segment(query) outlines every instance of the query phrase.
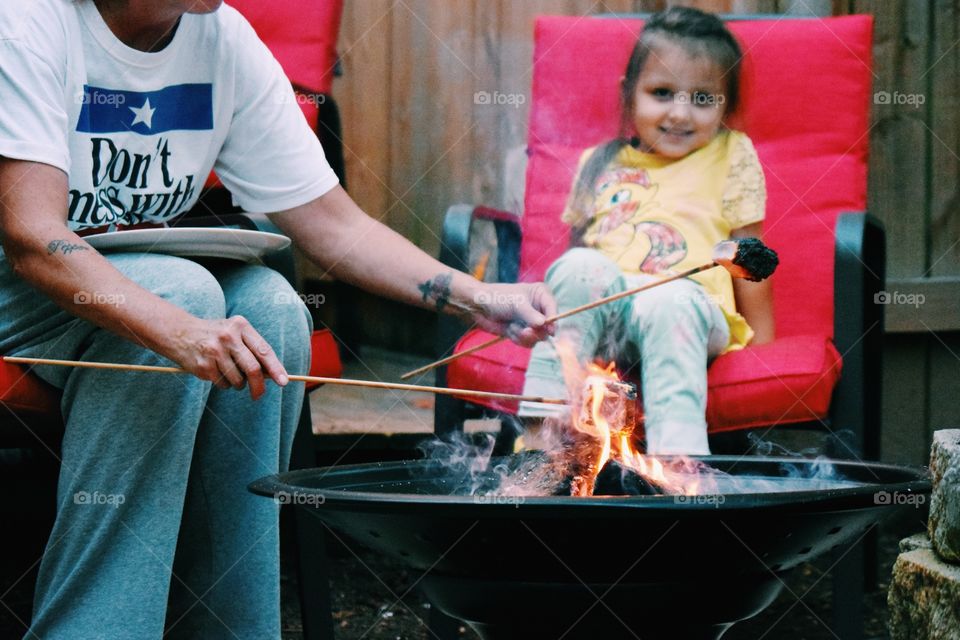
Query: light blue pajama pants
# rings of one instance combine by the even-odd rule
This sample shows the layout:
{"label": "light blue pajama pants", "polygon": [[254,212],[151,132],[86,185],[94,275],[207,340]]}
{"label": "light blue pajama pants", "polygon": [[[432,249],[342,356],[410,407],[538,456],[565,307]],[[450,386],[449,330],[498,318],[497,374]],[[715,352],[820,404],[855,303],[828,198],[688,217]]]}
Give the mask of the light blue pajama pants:
{"label": "light blue pajama pants", "polygon": [[[709,360],[723,351],[729,341],[729,328],[721,310],[695,281],[684,278],[572,316],[559,322],[555,341],[568,340],[576,347],[580,363],[589,362],[597,356],[640,363],[647,452],[653,454],[709,454],[705,416],[707,397],[707,365]],[[613,261],[594,249],[576,248],[565,253],[548,270],[545,280],[557,301],[560,312],[653,280],[652,276],[625,276]],[[542,342],[534,347],[526,375],[524,394],[563,398],[566,394],[558,355],[551,342]],[[557,415],[556,405],[521,403],[519,415],[525,417],[542,417]]]}
{"label": "light blue pajama pants", "polygon": [[[247,390],[220,390],[194,376],[45,367],[35,372],[63,391],[61,408],[65,422],[56,522],[40,567],[30,637],[43,640],[158,639],[169,626],[168,638],[261,640],[280,638],[278,505],[245,490],[250,481],[286,468],[303,398],[303,383],[289,383],[284,389],[269,381],[265,395],[253,403]],[[203,266],[182,258],[143,254],[110,255],[112,264],[138,284],[197,316],[210,319],[243,315],[271,345],[291,375],[308,371],[310,316],[283,276],[264,267],[225,262]],[[171,361],[65,312],[13,274],[6,260],[0,255],[0,352],[10,355],[171,366]]]}

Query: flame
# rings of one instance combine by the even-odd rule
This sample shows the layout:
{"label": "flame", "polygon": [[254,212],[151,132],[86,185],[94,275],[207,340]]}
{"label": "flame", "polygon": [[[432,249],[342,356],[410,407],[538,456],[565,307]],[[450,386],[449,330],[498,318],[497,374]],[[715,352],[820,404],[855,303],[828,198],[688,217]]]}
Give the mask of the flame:
{"label": "flame", "polygon": [[573,478],[571,495],[592,496],[597,476],[609,460],[615,460],[624,468],[632,471],[668,494],[696,495],[701,489],[701,480],[698,470],[702,465],[697,461],[687,458],[679,457],[666,464],[657,457],[642,454],[635,446],[633,436],[635,425],[635,393],[620,379],[613,362],[604,367],[594,363],[582,367],[574,356],[573,349],[562,341],[555,344],[560,357],[566,382],[571,391],[580,390],[572,395],[575,404],[570,425],[573,443],[568,452]]}

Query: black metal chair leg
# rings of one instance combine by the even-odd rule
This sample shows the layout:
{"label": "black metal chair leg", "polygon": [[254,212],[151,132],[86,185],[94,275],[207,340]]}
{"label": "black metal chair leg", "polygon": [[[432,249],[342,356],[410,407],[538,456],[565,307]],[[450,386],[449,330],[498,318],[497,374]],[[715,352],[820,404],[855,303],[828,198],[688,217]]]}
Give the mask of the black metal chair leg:
{"label": "black metal chair leg", "polygon": [[[294,509],[293,520],[295,533],[298,579],[301,614],[305,640],[334,640],[329,579],[326,550],[326,535],[324,525],[313,513],[310,507],[298,507]],[[291,469],[316,467],[310,412],[309,398],[305,400],[291,454]]]}

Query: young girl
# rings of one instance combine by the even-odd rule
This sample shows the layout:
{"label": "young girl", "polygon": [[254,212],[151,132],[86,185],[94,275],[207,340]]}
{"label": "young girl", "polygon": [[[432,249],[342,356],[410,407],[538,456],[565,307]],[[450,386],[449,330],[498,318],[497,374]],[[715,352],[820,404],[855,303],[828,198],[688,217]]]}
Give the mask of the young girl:
{"label": "young girl", "polygon": [[[755,150],[746,134],[725,128],[723,122],[738,105],[741,49],[719,18],[690,8],[676,7],[651,16],[635,46],[622,79],[620,137],[585,152],[562,220],[572,226],[572,248],[549,268],[546,279],[562,311],[672,273],[709,262],[715,244],[726,239],[761,235],[766,196],[763,175]],[[574,344],[581,362],[602,358],[640,363],[648,454],[709,454],[705,417],[708,361],[723,352],[772,341],[774,334],[770,280],[757,283],[732,279],[724,269],[713,269],[573,316],[558,323],[557,336]],[[533,350],[523,393],[555,397],[564,390],[558,354],[553,344],[541,343]],[[520,409],[520,417],[541,418],[554,415],[555,407],[525,402]]]}

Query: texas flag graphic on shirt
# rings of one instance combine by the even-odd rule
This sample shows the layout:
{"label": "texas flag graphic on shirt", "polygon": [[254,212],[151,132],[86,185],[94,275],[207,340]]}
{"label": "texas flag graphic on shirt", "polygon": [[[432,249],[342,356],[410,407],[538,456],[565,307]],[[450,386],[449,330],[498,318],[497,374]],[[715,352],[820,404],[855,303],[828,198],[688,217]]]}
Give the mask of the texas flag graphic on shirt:
{"label": "texas flag graphic on shirt", "polygon": [[213,130],[212,84],[183,84],[166,87],[157,91],[139,92],[110,89],[85,85],[82,105],[76,130],[84,133],[101,134],[127,132],[150,135],[179,130]]}
{"label": "texas flag graphic on shirt", "polygon": [[[75,164],[77,179],[70,182],[68,220],[73,228],[136,224],[143,222],[164,223],[191,207],[210,167],[203,165],[201,149],[208,135],[198,133],[214,131],[212,84],[179,84],[144,93],[85,85],[75,131],[90,135],[80,143],[88,148],[79,154],[83,159]],[[185,136],[175,132],[199,132]]]}

